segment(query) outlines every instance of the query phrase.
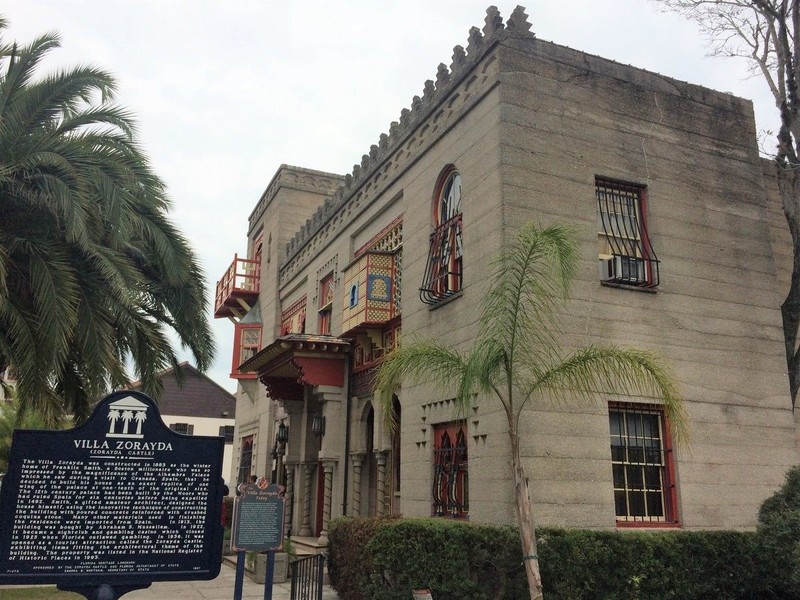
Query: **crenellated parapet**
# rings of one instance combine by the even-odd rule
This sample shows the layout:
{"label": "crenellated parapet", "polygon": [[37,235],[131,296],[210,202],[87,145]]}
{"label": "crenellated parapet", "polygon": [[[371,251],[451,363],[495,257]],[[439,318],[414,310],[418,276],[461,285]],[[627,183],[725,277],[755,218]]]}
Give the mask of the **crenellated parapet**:
{"label": "crenellated parapet", "polygon": [[266,188],[249,217],[249,225],[251,229],[259,224],[263,214],[280,188],[287,188],[323,194],[335,189],[341,184],[342,176],[337,174],[329,173],[306,168],[282,164]]}
{"label": "crenellated parapet", "polygon": [[394,179],[418,154],[417,150],[446,131],[450,123],[464,113],[465,106],[473,104],[485,95],[487,86],[492,86],[494,61],[486,60],[498,43],[510,37],[534,37],[524,8],[518,5],[505,24],[497,8],[491,5],[487,10],[484,28],[470,28],[466,50],[460,44],[454,47],[450,68],[442,63],[438,65],[435,80],[427,80],[424,84],[422,94],[413,97],[410,108],[403,108],[398,119],[390,124],[388,133],[381,133],[379,139],[344,178],[332,197],[326,200],[286,246],[286,258],[281,266],[281,284],[299,270],[331,236],[352,220],[375,191]]}

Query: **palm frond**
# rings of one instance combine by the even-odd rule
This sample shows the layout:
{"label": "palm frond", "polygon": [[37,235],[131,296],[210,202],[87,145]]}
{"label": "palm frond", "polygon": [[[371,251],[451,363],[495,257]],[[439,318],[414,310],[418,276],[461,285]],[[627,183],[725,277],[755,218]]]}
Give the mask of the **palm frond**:
{"label": "palm frond", "polygon": [[579,396],[585,398],[606,398],[611,395],[626,395],[658,400],[663,406],[664,412],[669,421],[677,444],[685,444],[688,439],[688,422],[682,398],[673,375],[657,354],[649,351],[614,347],[601,347],[591,346],[577,351],[540,374],[536,379],[530,382],[524,392],[525,400],[537,394],[547,394],[551,397],[563,400],[570,396]]}
{"label": "palm frond", "polygon": [[436,389],[451,392],[456,388],[467,367],[465,357],[457,351],[432,341],[420,340],[397,348],[387,355],[377,374],[375,383],[376,397],[389,426],[395,426],[391,423],[392,405],[392,396],[402,380],[409,385],[411,382],[432,384]]}

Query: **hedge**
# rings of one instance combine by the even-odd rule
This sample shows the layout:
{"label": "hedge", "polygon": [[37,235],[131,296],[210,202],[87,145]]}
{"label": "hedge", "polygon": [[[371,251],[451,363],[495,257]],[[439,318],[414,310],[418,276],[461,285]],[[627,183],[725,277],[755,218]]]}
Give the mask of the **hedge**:
{"label": "hedge", "polygon": [[[537,529],[541,570],[547,600],[567,600],[706,599],[710,600],[772,598],[794,598],[776,583],[760,538],[755,532],[692,532],[674,531],[632,532]],[[342,518],[331,522],[329,565],[332,585],[342,600],[410,600],[412,589],[430,588],[434,599],[529,599],[517,530],[512,526],[500,527],[437,519],[364,519]]]}

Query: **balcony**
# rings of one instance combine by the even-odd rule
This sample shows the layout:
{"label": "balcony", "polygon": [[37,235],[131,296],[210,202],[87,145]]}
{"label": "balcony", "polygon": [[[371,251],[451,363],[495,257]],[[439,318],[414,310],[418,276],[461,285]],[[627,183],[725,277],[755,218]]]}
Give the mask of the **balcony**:
{"label": "balcony", "polygon": [[344,296],[342,334],[354,333],[369,328],[380,327],[398,314],[396,301],[397,291],[396,255],[390,252],[370,251],[359,257],[344,270]]}
{"label": "balcony", "polygon": [[214,318],[233,318],[238,319],[248,312],[257,300],[259,293],[260,271],[260,259],[243,259],[235,255],[234,260],[223,276],[216,284]]}

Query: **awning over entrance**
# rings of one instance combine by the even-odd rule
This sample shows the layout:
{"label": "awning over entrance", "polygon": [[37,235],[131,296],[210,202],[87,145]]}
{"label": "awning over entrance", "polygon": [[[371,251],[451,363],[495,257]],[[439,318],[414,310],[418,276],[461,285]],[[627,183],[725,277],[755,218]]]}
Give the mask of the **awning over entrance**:
{"label": "awning over entrance", "polygon": [[289,334],[280,337],[239,366],[240,372],[255,372],[273,399],[284,400],[302,399],[302,386],[327,386],[344,387],[347,358],[351,342],[332,336],[301,334]]}

